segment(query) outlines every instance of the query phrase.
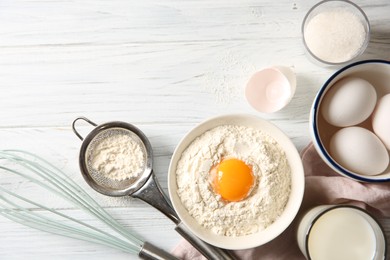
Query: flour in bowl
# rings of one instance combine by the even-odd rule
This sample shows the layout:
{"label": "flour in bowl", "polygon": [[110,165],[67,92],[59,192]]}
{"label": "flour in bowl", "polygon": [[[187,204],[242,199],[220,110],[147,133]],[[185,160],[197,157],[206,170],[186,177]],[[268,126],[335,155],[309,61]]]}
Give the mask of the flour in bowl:
{"label": "flour in bowl", "polygon": [[[205,228],[211,230],[217,234],[227,236],[241,236],[255,233],[268,227],[281,215],[287,203],[291,188],[291,171],[285,153],[275,140],[260,130],[250,127],[231,125],[224,125],[213,128],[195,139],[184,151],[178,163],[176,173],[178,187],[177,192],[183,204],[192,217],[198,221]],[[253,177],[253,185],[245,198],[237,201],[230,201],[223,198],[225,194],[216,189],[211,173],[213,168],[225,160],[233,158],[237,161],[241,161],[250,167]],[[236,188],[234,180],[227,185],[228,193]],[[233,168],[231,172],[238,172]],[[216,179],[222,177],[217,175]],[[239,178],[237,183],[242,180]]]}

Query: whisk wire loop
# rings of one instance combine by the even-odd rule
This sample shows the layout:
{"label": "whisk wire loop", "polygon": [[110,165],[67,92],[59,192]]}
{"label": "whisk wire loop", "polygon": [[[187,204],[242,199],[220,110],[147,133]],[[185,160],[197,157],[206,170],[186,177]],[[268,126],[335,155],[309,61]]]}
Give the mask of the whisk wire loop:
{"label": "whisk wire loop", "polygon": [[[0,214],[11,220],[33,228],[65,236],[102,244],[114,248],[131,253],[139,253],[142,247],[143,242],[128,231],[114,219],[88,194],[62,171],[42,158],[28,152],[17,150],[4,150],[0,152],[0,160],[6,160],[17,166],[19,170],[0,165],[0,169],[4,171],[21,177],[22,179],[27,180],[66,200],[96,218],[127,240],[124,240],[107,232],[62,213],[55,209],[40,204],[8,190],[0,186]],[[28,204],[30,208],[21,205],[20,203]],[[50,217],[46,216],[42,213],[52,216]]]}

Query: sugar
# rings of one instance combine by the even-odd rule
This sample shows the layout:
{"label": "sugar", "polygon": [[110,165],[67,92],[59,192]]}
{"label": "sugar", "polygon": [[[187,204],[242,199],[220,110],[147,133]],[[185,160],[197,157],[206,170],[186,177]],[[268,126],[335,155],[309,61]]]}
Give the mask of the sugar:
{"label": "sugar", "polygon": [[314,16],[308,23],[304,32],[305,42],[312,53],[317,57],[322,60],[333,63],[338,63],[347,61],[355,57],[361,49],[364,43],[366,34],[364,26],[360,19],[353,13],[349,11],[340,9],[341,10],[335,10],[325,11]]}

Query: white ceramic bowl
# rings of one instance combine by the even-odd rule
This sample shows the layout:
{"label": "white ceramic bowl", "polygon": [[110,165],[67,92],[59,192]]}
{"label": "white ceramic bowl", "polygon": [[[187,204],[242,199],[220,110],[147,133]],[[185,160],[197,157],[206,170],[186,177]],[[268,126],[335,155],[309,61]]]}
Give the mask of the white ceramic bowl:
{"label": "white ceramic bowl", "polygon": [[[330,139],[339,128],[332,126],[326,122],[320,112],[321,107],[321,103],[326,93],[332,86],[336,82],[340,79],[346,76],[355,76],[367,80],[373,85],[376,90],[378,100],[385,94],[390,92],[390,62],[382,60],[367,60],[354,63],[344,67],[339,70],[328,79],[316,95],[312,106],[310,116],[310,128],[313,142],[317,151],[324,161],[335,171],[344,176],[363,182],[385,182],[390,181],[390,165],[382,174],[371,176],[358,174],[346,169],[337,163],[332,157],[329,152],[329,143]],[[370,124],[369,120],[362,124]],[[367,126],[369,129],[370,125]]]}
{"label": "white ceramic bowl", "polygon": [[[173,206],[181,220],[193,233],[206,242],[215,246],[227,249],[243,249],[255,247],[269,242],[280,234],[288,227],[295,217],[300,207],[302,201],[304,190],[304,173],[301,159],[297,150],[291,141],[284,133],[271,123],[252,115],[224,115],[207,120],[197,126],[184,136],[175,150],[170,163],[168,177],[168,185],[169,193]],[[291,168],[291,193],[286,207],[280,217],[272,224],[264,230],[250,235],[235,237],[231,237],[218,235],[200,225],[187,211],[181,201],[177,193],[176,168],[177,164],[180,159],[183,152],[192,142],[197,137],[209,130],[218,126],[226,124],[247,126],[259,129],[275,139],[284,150]]]}

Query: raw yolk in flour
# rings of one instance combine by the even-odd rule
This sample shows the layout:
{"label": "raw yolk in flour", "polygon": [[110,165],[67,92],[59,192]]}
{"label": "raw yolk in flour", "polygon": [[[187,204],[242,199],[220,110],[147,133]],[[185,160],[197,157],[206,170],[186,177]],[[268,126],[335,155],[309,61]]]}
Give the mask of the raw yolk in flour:
{"label": "raw yolk in flour", "polygon": [[233,202],[239,201],[245,198],[249,193],[254,183],[254,177],[251,168],[246,163],[241,160],[231,158],[222,160],[219,164],[215,165],[210,171],[212,179],[212,184],[214,191],[220,195],[224,199],[228,201]]}

